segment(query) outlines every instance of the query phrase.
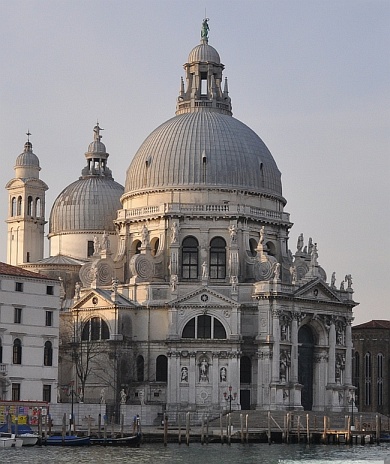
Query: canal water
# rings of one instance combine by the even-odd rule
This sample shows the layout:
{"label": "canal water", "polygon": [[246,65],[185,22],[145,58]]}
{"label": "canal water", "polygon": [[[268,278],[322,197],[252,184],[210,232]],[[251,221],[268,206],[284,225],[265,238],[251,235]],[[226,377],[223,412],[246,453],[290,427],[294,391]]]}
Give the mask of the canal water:
{"label": "canal water", "polygon": [[196,443],[187,445],[170,444],[166,447],[160,444],[144,444],[139,448],[119,448],[94,446],[90,447],[40,447],[13,449],[0,449],[0,464],[15,464],[66,463],[77,464],[81,463],[104,464],[110,463],[153,464],[274,464],[293,464],[297,463],[312,464],[379,464],[390,463],[390,444],[357,446],[335,445],[309,445],[297,444],[293,445],[281,444],[234,444],[230,446],[218,444],[203,445]]}

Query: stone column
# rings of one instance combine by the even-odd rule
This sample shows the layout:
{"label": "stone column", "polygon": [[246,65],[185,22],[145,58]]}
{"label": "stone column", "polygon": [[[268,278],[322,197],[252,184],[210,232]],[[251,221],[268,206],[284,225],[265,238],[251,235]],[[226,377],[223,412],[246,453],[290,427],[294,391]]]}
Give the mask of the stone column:
{"label": "stone column", "polygon": [[190,356],[189,381],[189,403],[195,405],[196,403],[196,384],[198,383],[198,379],[197,377],[198,375],[196,363],[196,353],[191,351]]}
{"label": "stone column", "polygon": [[257,360],[257,386],[256,405],[256,409],[260,409],[264,403],[264,391],[263,393],[264,385],[264,376],[265,372],[263,360],[264,355],[263,352],[258,351],[256,354]]}
{"label": "stone column", "polygon": [[350,386],[348,385],[352,385],[352,350],[353,346],[352,339],[352,334],[351,327],[352,321],[351,319],[347,319],[346,323],[345,340],[346,347],[345,370],[345,379],[344,384]]}
{"label": "stone column", "polygon": [[291,361],[290,380],[293,384],[298,382],[298,320],[300,316],[300,313],[294,311],[292,312],[291,335],[291,344],[292,342],[291,351]]}
{"label": "stone column", "polygon": [[168,352],[168,377],[167,400],[167,404],[176,404],[179,402],[178,395],[178,384],[179,380],[178,373],[178,364],[180,364],[180,352]]}
{"label": "stone column", "polygon": [[219,403],[219,372],[218,353],[217,353],[212,352],[212,365],[210,370],[209,368],[209,376],[211,376],[212,384],[212,404],[214,405],[218,405]]}
{"label": "stone column", "polygon": [[273,345],[273,349],[272,372],[272,382],[277,384],[280,380],[280,324],[279,319],[281,312],[279,309],[272,309],[272,323]]}
{"label": "stone column", "polygon": [[[232,387],[232,394],[237,393],[237,399],[232,401],[232,409],[237,409],[237,405],[239,404],[240,382],[239,361],[240,351],[235,351],[231,353],[231,359],[229,365],[229,370],[231,373],[231,378],[229,383]],[[233,406],[234,403],[234,408]]]}
{"label": "stone column", "polygon": [[171,339],[178,339],[179,337],[179,333],[178,335],[177,331],[178,312],[176,307],[172,307],[168,310],[169,324],[169,331],[168,338]]}
{"label": "stone column", "polygon": [[330,324],[329,332],[328,336],[329,340],[329,351],[328,374],[328,383],[330,384],[334,384],[335,382],[335,362],[336,340],[336,335],[335,324],[333,320],[332,320]]}

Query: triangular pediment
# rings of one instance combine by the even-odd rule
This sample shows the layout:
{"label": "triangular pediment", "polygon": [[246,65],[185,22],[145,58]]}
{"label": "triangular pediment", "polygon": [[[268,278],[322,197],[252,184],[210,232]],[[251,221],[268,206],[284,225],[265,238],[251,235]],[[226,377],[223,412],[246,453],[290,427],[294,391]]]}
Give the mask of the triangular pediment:
{"label": "triangular pediment", "polygon": [[111,297],[112,293],[111,290],[97,289],[92,289],[80,297],[82,298],[75,302],[71,309],[71,310],[96,309],[100,309],[110,307],[136,307],[137,305],[133,302],[127,298],[122,295],[117,293],[116,295],[115,302]]}
{"label": "triangular pediment", "polygon": [[305,284],[295,291],[294,295],[295,297],[310,300],[324,301],[339,302],[341,303],[342,301],[334,291],[320,278],[315,278]]}
{"label": "triangular pediment", "polygon": [[175,300],[171,300],[170,304],[174,306],[182,306],[201,307],[206,306],[226,307],[239,306],[239,304],[234,300],[218,292],[207,287],[201,287],[193,291],[188,293]]}

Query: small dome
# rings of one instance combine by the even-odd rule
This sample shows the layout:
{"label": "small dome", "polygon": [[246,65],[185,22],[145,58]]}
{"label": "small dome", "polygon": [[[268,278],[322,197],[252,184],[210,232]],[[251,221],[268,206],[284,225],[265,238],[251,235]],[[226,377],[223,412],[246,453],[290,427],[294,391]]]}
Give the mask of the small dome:
{"label": "small dome", "polygon": [[117,211],[122,208],[120,198],[123,193],[123,186],[116,182],[112,178],[93,176],[79,179],[71,184],[62,191],[55,201],[51,211],[49,223],[49,235],[71,231],[115,231],[113,220],[116,219]]}
{"label": "small dome", "polygon": [[49,236],[71,231],[105,231],[109,232],[115,230],[113,222],[116,218],[117,210],[122,208],[120,200],[124,190],[123,186],[113,180],[111,171],[107,165],[108,154],[105,146],[101,141],[100,130],[98,122],[94,128],[94,140],[89,144],[88,151],[85,155],[88,164],[82,170],[82,176],[63,190],[54,202],[50,215],[49,226]]}
{"label": "small dome", "polygon": [[220,57],[217,50],[204,41],[202,43],[193,48],[188,57],[188,63],[197,62],[211,62],[215,63],[220,64]]}
{"label": "small dome", "polygon": [[106,148],[104,144],[100,141],[94,141],[90,143],[88,147],[88,153],[106,153]]}
{"label": "small dome", "polygon": [[22,167],[34,166],[39,168],[39,160],[37,156],[32,152],[32,145],[29,141],[25,143],[24,148],[24,152],[23,152],[17,157],[15,165],[17,167]]}

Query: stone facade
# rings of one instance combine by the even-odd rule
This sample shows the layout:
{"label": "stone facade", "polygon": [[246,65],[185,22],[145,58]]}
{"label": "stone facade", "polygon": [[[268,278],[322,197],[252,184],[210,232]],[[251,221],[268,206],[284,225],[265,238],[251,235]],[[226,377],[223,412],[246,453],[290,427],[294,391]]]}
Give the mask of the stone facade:
{"label": "stone facade", "polygon": [[30,272],[4,263],[0,263],[0,399],[10,401],[27,400],[57,402],[58,373],[59,321],[60,295],[60,283],[45,276]]}
{"label": "stone facade", "polygon": [[[123,195],[119,193],[121,205],[113,222],[115,230],[78,230],[75,234],[57,227],[69,211],[58,202],[53,206],[50,241],[66,234],[66,256],[81,260],[69,288],[64,288],[63,318],[64,358],[76,360],[61,371],[62,385],[74,381],[83,400],[105,401],[117,404],[127,402],[164,408],[173,418],[178,411],[216,412],[228,409],[296,409],[346,411],[352,386],[352,348],[351,327],[353,302],[352,278],[348,273],[337,289],[335,273],[328,283],[326,272],[320,265],[318,247],[310,237],[306,243],[301,233],[294,254],[289,248],[289,235],[292,225],[282,193],[281,174],[274,159],[262,140],[246,125],[232,117],[232,105],[218,52],[208,44],[208,29],[203,25],[202,41],[190,53],[184,68],[186,79],[181,81],[175,116],[151,133],[136,153],[129,167]],[[95,147],[87,152],[102,165],[104,150]],[[98,211],[85,196],[82,211]],[[89,355],[93,366],[85,378],[85,361]],[[80,255],[87,242],[92,242],[91,254]],[[55,272],[54,257],[50,257],[51,272]],[[99,351],[91,358],[91,347]]]}
{"label": "stone facade", "polygon": [[356,388],[356,405],[361,412],[378,412],[386,415],[390,415],[389,386],[390,332],[390,321],[384,320],[373,320],[353,327],[352,332],[354,349],[353,368],[353,383]]}

